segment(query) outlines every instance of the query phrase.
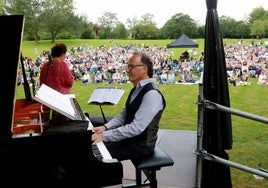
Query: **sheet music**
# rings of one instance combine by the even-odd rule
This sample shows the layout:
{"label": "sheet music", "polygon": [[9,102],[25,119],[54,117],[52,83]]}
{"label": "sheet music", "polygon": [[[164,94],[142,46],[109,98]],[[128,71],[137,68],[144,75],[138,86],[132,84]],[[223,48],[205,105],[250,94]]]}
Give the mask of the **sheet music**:
{"label": "sheet music", "polygon": [[124,93],[124,90],[120,89],[110,88],[98,88],[94,90],[91,96],[88,101],[88,104],[96,103],[101,104],[105,103],[114,104],[118,104],[121,98]]}
{"label": "sheet music", "polygon": [[76,96],[72,95],[66,95],[59,92],[55,90],[44,84],[41,85],[41,86],[34,97],[34,101],[35,100],[43,104],[60,113],[73,120],[81,120],[81,118],[77,116],[75,109],[71,100]]}

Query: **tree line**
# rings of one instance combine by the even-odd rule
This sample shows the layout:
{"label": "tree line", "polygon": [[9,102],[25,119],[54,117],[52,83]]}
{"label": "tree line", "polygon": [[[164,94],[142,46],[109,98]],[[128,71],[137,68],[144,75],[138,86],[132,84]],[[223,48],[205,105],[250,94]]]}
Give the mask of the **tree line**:
{"label": "tree line", "polygon": [[[125,24],[119,21],[116,14],[108,11],[103,13],[101,17],[99,17],[96,23],[90,22],[86,15],[80,15],[75,13],[74,3],[73,0],[2,0],[0,3],[1,15],[24,15],[25,19],[24,34],[24,40],[33,40],[37,43],[43,39],[50,40],[53,42],[57,39],[177,39],[180,35],[185,34],[191,38],[203,38],[205,35],[205,25],[200,25],[187,14],[179,13],[174,15],[159,29],[154,21],[154,15],[147,13],[141,16],[140,18],[136,17],[128,18]],[[257,7],[243,20],[238,21],[228,16],[223,16],[219,17],[219,21],[223,38],[235,38],[239,39],[246,38],[268,38],[268,10],[266,10],[262,7]]]}

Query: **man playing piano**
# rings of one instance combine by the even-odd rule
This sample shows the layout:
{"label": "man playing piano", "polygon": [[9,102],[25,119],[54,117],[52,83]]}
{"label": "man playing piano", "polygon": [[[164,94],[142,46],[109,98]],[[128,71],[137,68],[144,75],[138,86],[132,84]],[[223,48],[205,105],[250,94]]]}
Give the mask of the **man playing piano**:
{"label": "man playing piano", "polygon": [[127,99],[126,104],[120,114],[101,126],[95,127],[93,129],[94,133],[92,136],[92,143],[95,144],[98,142],[104,142],[108,150],[112,157],[120,161],[129,159],[134,160],[145,157],[153,152],[157,139],[157,134],[159,127],[159,122],[166,105],[164,97],[156,85],[153,78],[153,62],[147,54],[140,52],[135,52],[129,60],[128,65],[126,70],[130,81],[133,83],[134,87],[131,91]]}

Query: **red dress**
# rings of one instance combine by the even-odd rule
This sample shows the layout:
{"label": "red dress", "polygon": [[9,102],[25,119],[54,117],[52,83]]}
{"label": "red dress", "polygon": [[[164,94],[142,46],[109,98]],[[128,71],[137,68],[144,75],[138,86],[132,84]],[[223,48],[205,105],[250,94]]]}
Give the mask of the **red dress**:
{"label": "red dress", "polygon": [[49,70],[47,71],[48,66],[48,62],[47,62],[42,66],[39,79],[40,83],[40,85],[44,83],[45,84],[50,87],[64,94],[69,94],[74,81],[73,75],[72,75],[67,63],[64,61],[54,60],[51,65]]}

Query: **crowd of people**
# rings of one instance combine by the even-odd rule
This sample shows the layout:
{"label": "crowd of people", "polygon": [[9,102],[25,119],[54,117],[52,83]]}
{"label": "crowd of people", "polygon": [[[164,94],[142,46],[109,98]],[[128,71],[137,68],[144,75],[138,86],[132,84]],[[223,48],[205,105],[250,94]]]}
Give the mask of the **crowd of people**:
{"label": "crowd of people", "polygon": [[[126,68],[129,58],[134,51],[141,51],[146,53],[153,60],[154,78],[157,84],[172,84],[197,83],[198,77],[204,69],[204,55],[202,51],[198,57],[199,52],[195,51],[195,56],[190,48],[188,53],[190,58],[184,59],[174,57],[174,54],[165,47],[155,45],[151,47],[145,45],[131,44],[123,46],[119,45],[115,45],[109,48],[105,46],[94,47],[85,44],[75,47],[74,45],[66,54],[65,60],[68,64],[69,68],[73,75],[75,80],[78,80],[85,84],[103,83],[108,84],[121,84],[130,83],[126,73]],[[230,45],[225,45],[226,67],[229,83],[236,86],[239,85],[249,85],[248,78],[251,77],[260,79],[257,84],[268,85],[268,42],[262,43],[256,43],[244,44],[243,40],[239,40],[238,42]],[[33,76],[38,76],[42,65],[48,57],[49,51],[44,50],[34,61],[29,57],[26,64]],[[19,83],[23,82],[21,74],[19,76]]]}
{"label": "crowd of people", "polygon": [[248,82],[248,77],[258,78],[257,84],[268,85],[268,78],[260,78],[260,74],[267,75],[268,73],[268,40],[264,43],[257,42],[256,44],[252,41],[249,45],[244,44],[243,40],[239,40],[238,42],[231,45],[225,45],[226,61],[226,67],[229,78],[229,83],[235,86],[240,85],[249,85],[252,83]]}

